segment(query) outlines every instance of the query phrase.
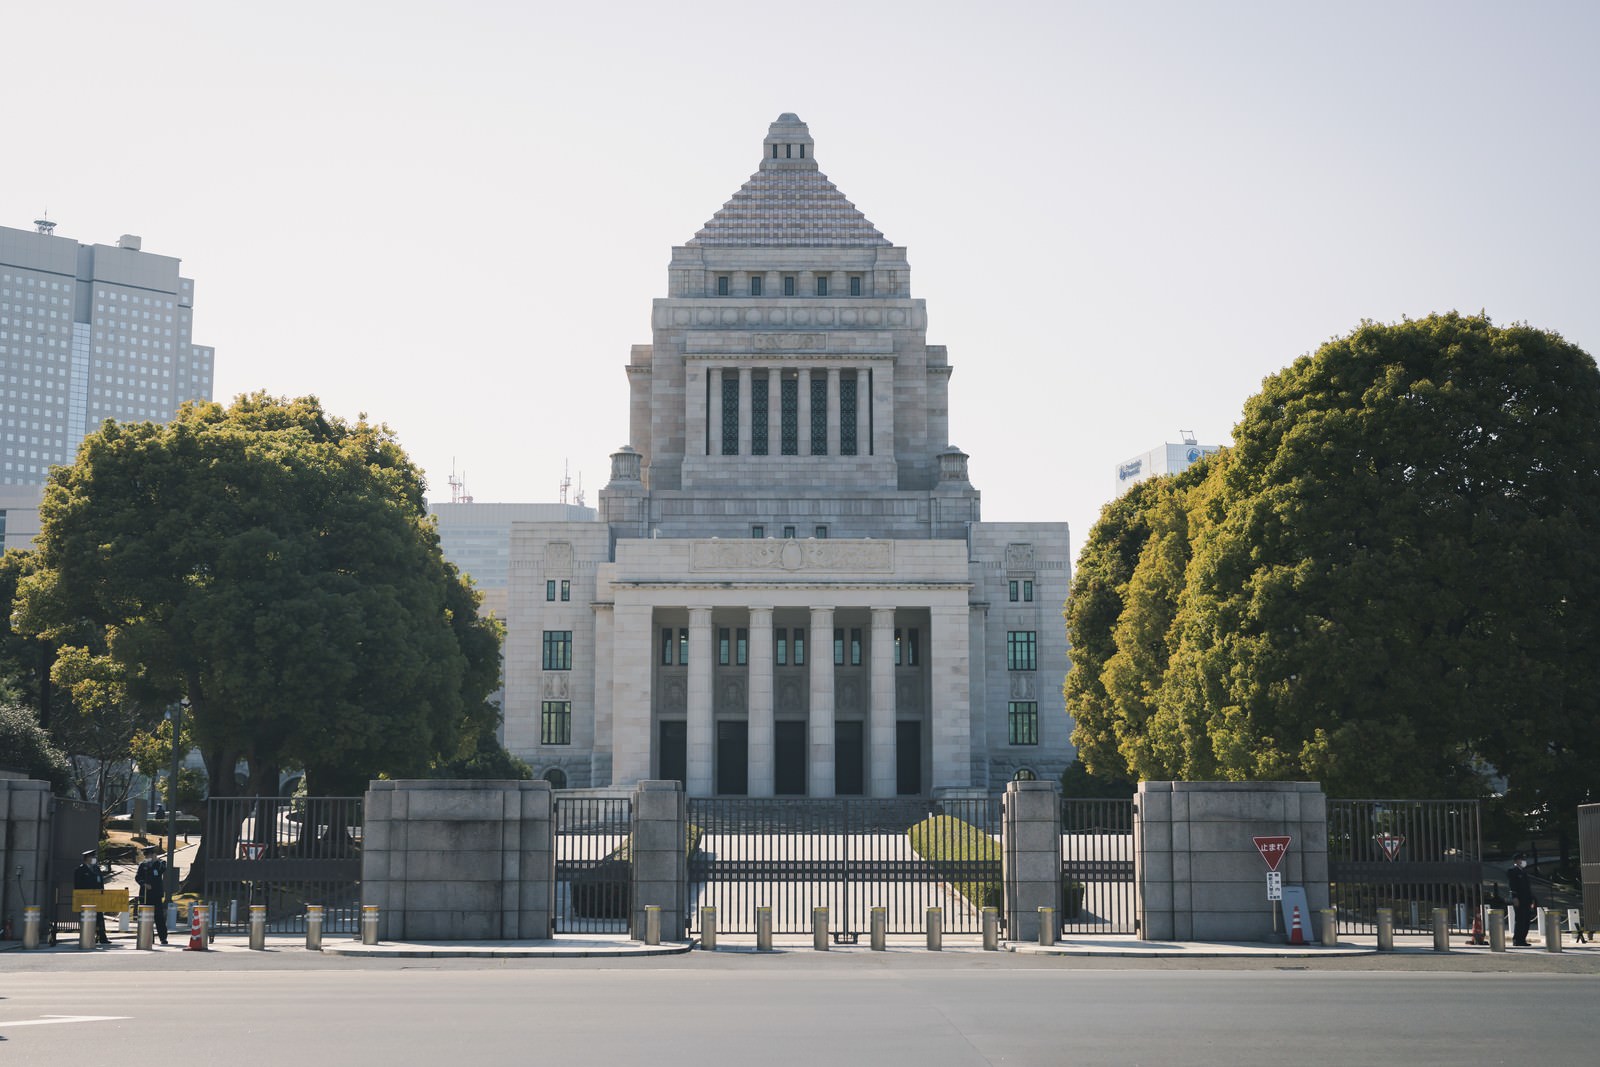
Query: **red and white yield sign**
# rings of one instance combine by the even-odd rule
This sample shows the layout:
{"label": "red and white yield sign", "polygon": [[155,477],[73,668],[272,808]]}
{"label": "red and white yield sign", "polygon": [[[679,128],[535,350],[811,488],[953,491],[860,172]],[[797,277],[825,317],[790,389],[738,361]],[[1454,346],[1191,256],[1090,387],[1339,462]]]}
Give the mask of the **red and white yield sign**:
{"label": "red and white yield sign", "polygon": [[239,846],[240,859],[257,860],[261,858],[265,851],[265,844],[260,842],[240,841]]}
{"label": "red and white yield sign", "polygon": [[1376,836],[1376,840],[1383,850],[1386,857],[1389,861],[1394,861],[1405,840],[1405,836],[1389,833],[1383,833]]}
{"label": "red and white yield sign", "polygon": [[1290,844],[1291,836],[1256,836],[1252,838],[1255,845],[1268,867],[1269,871],[1276,871]]}

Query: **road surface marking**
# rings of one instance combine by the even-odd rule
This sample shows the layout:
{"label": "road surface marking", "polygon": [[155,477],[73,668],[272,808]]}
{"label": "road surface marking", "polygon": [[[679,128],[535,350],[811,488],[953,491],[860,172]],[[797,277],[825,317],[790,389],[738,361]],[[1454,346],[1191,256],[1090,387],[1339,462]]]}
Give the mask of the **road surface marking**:
{"label": "road surface marking", "polygon": [[125,1020],[132,1017],[114,1016],[47,1015],[37,1019],[6,1022],[0,1022],[0,1029],[4,1029],[23,1026],[80,1022]]}

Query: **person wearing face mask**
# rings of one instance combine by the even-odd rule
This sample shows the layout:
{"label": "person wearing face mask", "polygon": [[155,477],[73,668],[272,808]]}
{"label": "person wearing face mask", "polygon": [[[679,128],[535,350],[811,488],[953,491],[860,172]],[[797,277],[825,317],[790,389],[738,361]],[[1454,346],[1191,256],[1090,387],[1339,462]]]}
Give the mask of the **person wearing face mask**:
{"label": "person wearing face mask", "polygon": [[1524,852],[1515,853],[1513,866],[1508,870],[1510,901],[1514,913],[1515,923],[1512,945],[1520,947],[1530,947],[1527,937],[1538,903],[1532,891],[1531,879],[1527,871],[1527,858]]}

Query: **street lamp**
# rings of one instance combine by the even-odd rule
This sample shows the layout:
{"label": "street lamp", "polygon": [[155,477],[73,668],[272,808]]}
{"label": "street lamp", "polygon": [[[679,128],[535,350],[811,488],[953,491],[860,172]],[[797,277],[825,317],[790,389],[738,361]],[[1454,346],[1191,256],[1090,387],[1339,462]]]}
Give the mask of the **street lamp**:
{"label": "street lamp", "polygon": [[170,706],[169,710],[172,726],[172,760],[169,781],[169,802],[167,812],[167,867],[166,871],[167,895],[169,899],[178,889],[175,850],[178,784],[180,765],[180,733],[183,708],[190,703],[186,697]]}

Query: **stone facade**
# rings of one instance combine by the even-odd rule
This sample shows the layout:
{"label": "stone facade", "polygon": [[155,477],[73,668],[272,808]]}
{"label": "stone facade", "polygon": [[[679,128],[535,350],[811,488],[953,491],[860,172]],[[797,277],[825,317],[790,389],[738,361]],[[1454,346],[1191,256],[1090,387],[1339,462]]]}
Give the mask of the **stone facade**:
{"label": "stone facade", "polygon": [[520,523],[513,528],[506,656],[505,744],[560,786],[630,786],[644,779],[680,779],[690,795],[889,795],[1000,788],[1015,776],[1055,779],[1073,755],[1060,687],[1068,665],[1061,612],[1070,580],[1069,538],[1065,523],[983,523],[964,454],[948,440],[948,353],[927,341],[925,303],[912,296],[906,250],[892,245],[819,170],[807,126],[786,113],[768,130],[758,171],[670,261],[666,296],[653,302],[651,343],[634,346],[628,363],[630,442],[616,453],[594,523]]}

